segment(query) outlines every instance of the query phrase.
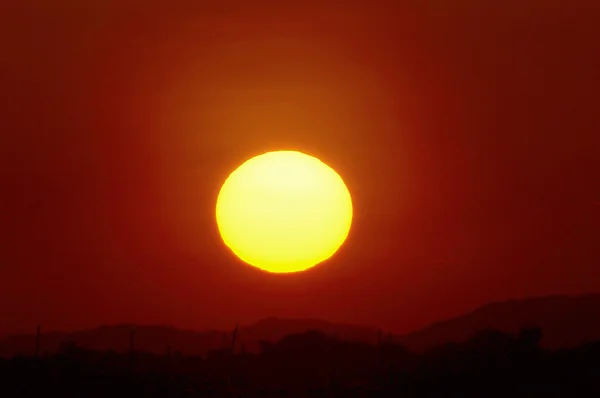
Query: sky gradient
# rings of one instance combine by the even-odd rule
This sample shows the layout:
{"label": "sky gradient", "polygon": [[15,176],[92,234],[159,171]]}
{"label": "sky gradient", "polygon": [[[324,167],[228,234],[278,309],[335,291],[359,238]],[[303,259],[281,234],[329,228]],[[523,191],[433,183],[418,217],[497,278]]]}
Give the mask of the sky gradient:
{"label": "sky gradient", "polygon": [[[468,0],[430,2],[326,3],[316,6],[240,2],[216,6],[131,1],[27,3],[14,0],[0,14],[0,179],[0,333],[33,331],[39,322],[47,330],[88,328],[108,323],[169,324],[184,328],[229,328],[236,322],[249,323],[266,316],[323,318],[331,321],[373,325],[403,333],[492,301],[559,293],[577,294],[600,291],[600,104],[600,7],[596,1],[505,1],[501,6]],[[354,223],[347,242],[333,259],[301,275],[267,275],[236,260],[220,241],[214,215],[217,194],[228,173],[251,156],[277,149],[300,150],[320,158],[342,175],[354,199]]]}

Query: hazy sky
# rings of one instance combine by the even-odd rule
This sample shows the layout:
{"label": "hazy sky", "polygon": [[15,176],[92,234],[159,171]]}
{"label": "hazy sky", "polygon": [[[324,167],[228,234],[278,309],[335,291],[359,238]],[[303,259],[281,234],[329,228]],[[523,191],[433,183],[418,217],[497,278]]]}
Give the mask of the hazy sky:
{"label": "hazy sky", "polygon": [[[391,2],[374,7],[345,2],[311,6],[240,1],[215,6],[152,2],[14,1],[0,11],[0,333],[30,331],[40,322],[47,329],[85,328],[116,322],[165,323],[187,328],[226,327],[267,316],[323,318],[334,321],[376,325],[402,332],[466,311],[489,301],[548,294],[600,291],[600,15],[598,1],[505,1],[494,5],[475,0]],[[266,275],[240,263],[222,246],[213,217],[219,187],[230,171],[250,156],[275,149],[297,149],[317,156],[340,172],[354,197],[355,219],[349,240],[331,261],[301,275]]]}

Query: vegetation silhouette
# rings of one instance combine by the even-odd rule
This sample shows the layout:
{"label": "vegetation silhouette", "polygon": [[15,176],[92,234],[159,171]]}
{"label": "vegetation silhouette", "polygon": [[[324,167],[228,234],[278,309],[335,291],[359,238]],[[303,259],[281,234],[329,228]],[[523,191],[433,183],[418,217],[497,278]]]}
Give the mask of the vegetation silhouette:
{"label": "vegetation silhouette", "polygon": [[260,353],[249,353],[244,350],[233,351],[238,332],[237,325],[230,342],[225,348],[210,351],[206,356],[187,356],[166,346],[163,355],[137,351],[134,344],[135,331],[131,333],[130,352],[100,351],[84,349],[72,341],[63,343],[56,354],[32,356],[18,356],[0,360],[0,395],[8,397],[31,397],[50,395],[64,397],[202,397],[206,396],[225,397],[380,397],[441,397],[449,394],[459,397],[600,397],[600,341],[573,348],[553,351],[541,348],[542,330],[536,327],[525,328],[514,335],[489,328],[482,330],[463,343],[446,343],[418,353],[394,342],[390,335],[387,339],[379,338],[377,343],[351,342],[338,336],[315,330],[287,335],[276,343],[262,341]]}

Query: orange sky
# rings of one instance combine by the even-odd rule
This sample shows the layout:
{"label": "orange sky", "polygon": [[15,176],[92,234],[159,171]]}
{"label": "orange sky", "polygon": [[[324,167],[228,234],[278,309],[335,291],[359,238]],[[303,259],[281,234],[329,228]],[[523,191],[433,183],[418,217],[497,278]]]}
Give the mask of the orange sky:
{"label": "orange sky", "polygon": [[[119,322],[166,323],[189,328],[224,327],[269,316],[322,318],[334,321],[376,325],[402,332],[460,313],[492,300],[558,293],[600,291],[600,213],[595,205],[600,197],[600,140],[597,98],[600,87],[600,7],[593,1],[536,1],[528,7],[514,0],[495,6],[467,0],[378,4],[276,5],[242,2],[219,6],[106,1],[99,4],[70,0],[35,6],[14,1],[0,17],[0,104],[0,175],[3,185],[0,197],[0,333],[33,330],[39,322],[49,329],[75,329]],[[297,149],[317,156],[341,173],[353,196],[356,217],[348,242],[330,262],[295,277],[266,275],[235,261],[219,241],[213,209],[220,185],[232,169],[248,157],[274,149]]]}

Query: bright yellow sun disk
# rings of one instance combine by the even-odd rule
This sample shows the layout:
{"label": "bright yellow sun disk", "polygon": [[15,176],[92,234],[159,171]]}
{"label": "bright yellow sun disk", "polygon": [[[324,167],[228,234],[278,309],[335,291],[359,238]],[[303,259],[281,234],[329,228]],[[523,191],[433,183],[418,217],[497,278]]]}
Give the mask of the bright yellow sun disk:
{"label": "bright yellow sun disk", "polygon": [[217,201],[216,210],[217,224],[224,243],[243,261],[268,272],[281,273],[303,271],[331,257],[345,241],[350,229],[353,213],[351,196],[341,177],[331,168],[316,158],[296,151],[278,151],[263,154],[248,160],[231,173],[221,188]]}

